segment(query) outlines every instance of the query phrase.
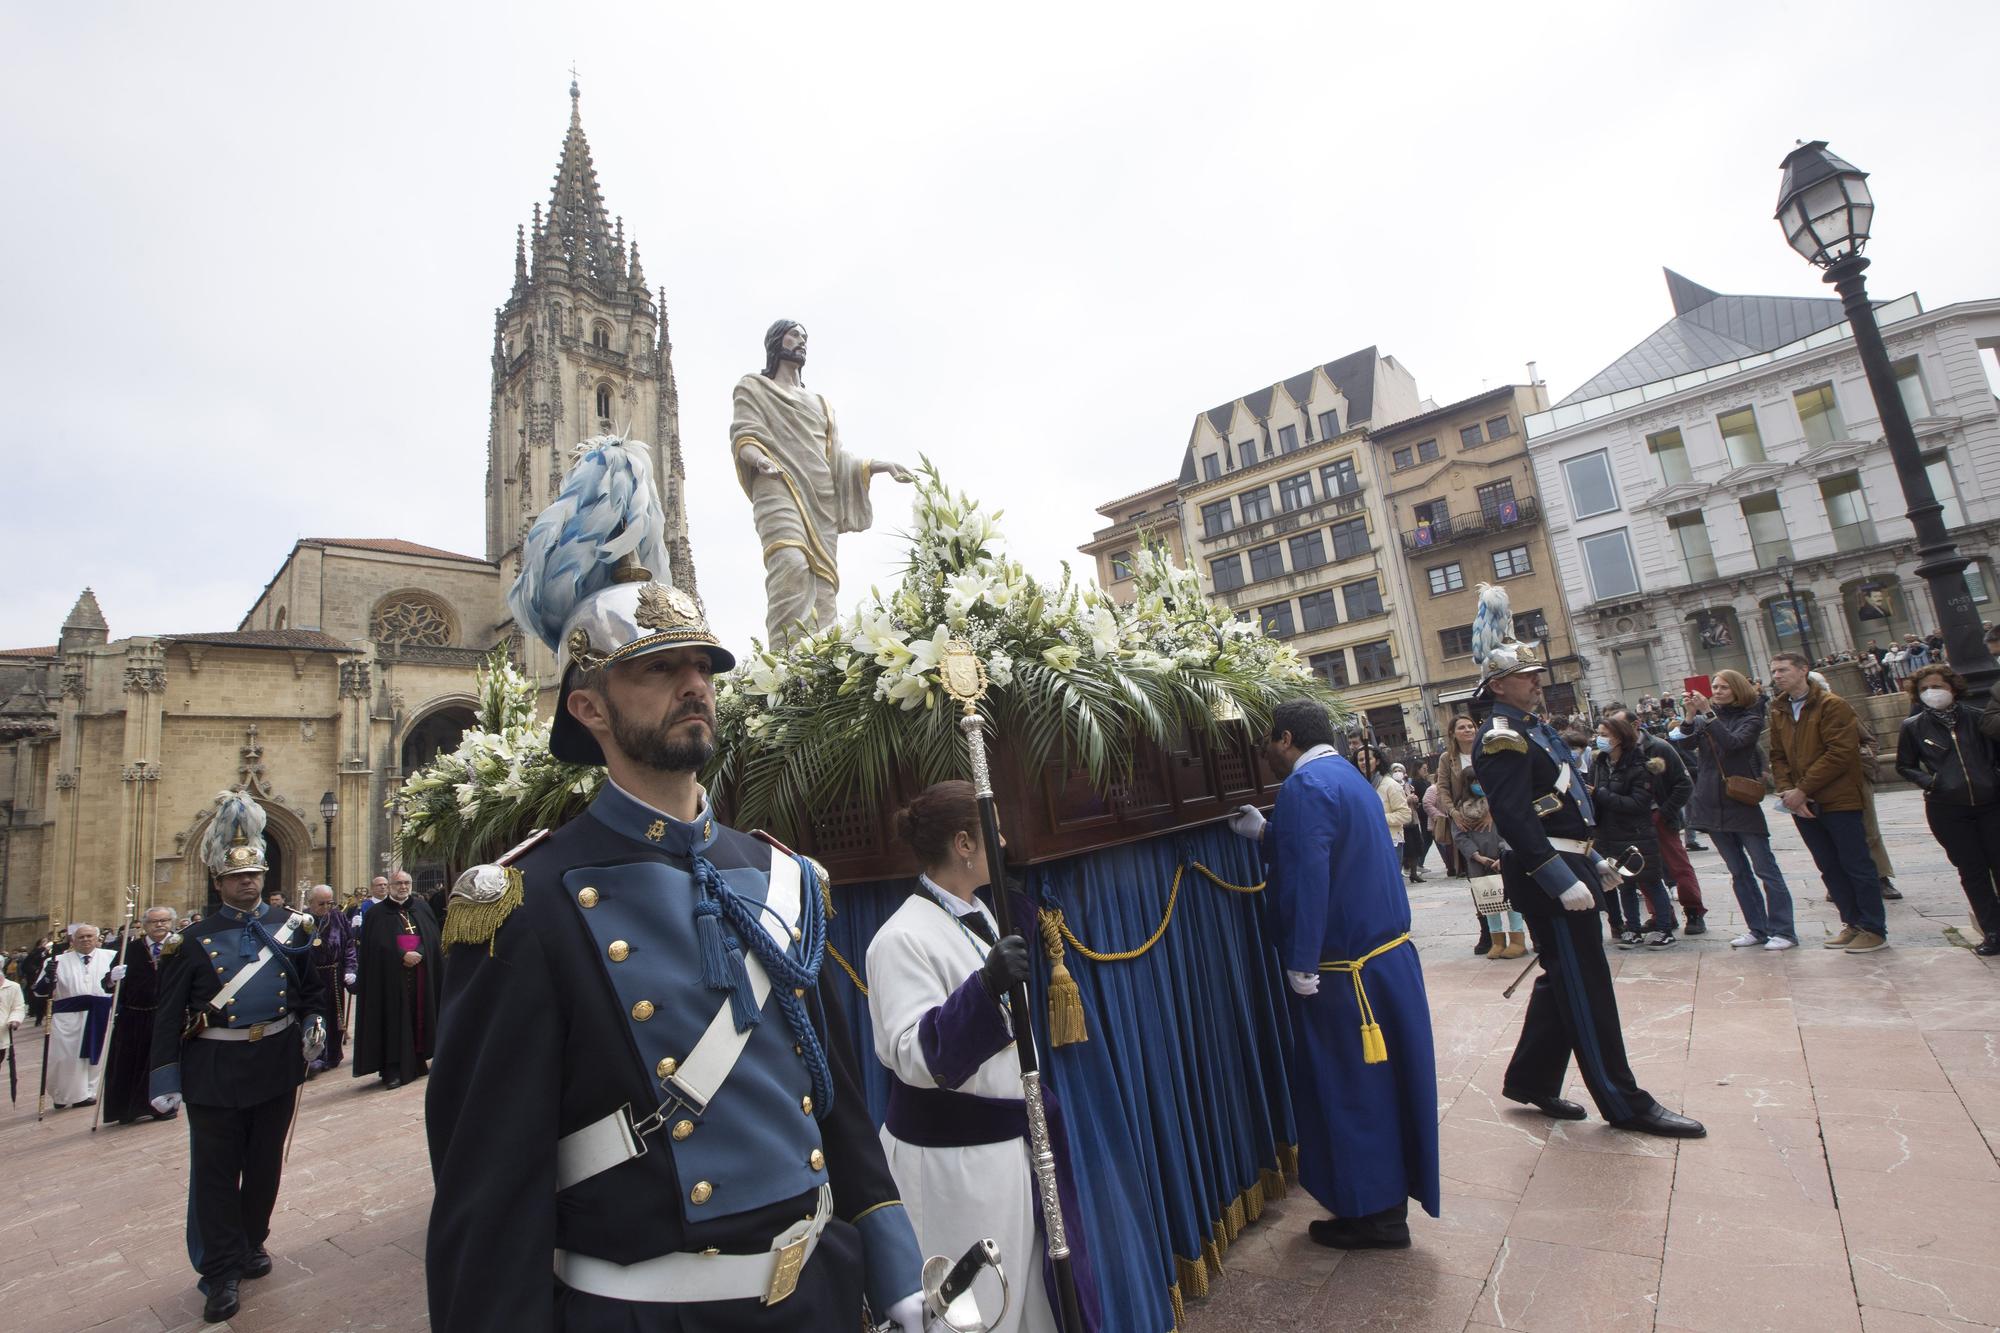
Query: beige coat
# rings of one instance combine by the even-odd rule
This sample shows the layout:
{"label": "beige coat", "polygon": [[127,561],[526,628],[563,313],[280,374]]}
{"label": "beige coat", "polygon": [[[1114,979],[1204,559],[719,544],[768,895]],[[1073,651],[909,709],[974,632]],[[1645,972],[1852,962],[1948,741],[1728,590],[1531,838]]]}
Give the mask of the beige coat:
{"label": "beige coat", "polygon": [[1386,819],[1393,838],[1400,844],[1405,828],[1414,818],[1407,796],[1400,782],[1391,775],[1384,774],[1375,779],[1375,788],[1384,806]]}

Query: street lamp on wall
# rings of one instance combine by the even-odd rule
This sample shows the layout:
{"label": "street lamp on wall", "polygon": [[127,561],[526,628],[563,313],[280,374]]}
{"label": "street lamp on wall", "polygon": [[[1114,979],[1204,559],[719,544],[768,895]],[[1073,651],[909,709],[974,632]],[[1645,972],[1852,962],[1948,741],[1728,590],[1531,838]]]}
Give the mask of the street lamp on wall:
{"label": "street lamp on wall", "polygon": [[1943,509],[1931,486],[1862,275],[1870,262],[1862,253],[1870,237],[1874,206],[1865,173],[1828,151],[1825,140],[1799,144],[1784,160],[1777,217],[1789,245],[1825,272],[1824,280],[1834,286],[1842,301],[1915,531],[1920,561],[1916,571],[1928,583],[1950,662],[1973,686],[1982,704],[2000,669],[1984,642],[1984,631],[1963,574],[1970,561],[1957,550],[1942,521]]}
{"label": "street lamp on wall", "polygon": [[333,871],[334,825],[339,813],[339,805],[334,793],[328,790],[323,795],[319,804],[325,832],[324,861],[324,882],[332,885]]}

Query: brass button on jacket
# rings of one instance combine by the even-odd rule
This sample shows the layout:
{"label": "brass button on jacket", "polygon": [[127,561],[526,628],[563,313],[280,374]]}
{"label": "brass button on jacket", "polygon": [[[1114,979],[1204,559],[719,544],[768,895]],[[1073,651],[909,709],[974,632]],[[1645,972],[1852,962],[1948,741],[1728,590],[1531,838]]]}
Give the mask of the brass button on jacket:
{"label": "brass button on jacket", "polygon": [[670,1077],[675,1073],[678,1067],[678,1061],[672,1057],[666,1057],[659,1061],[656,1067],[656,1074],[663,1079]]}
{"label": "brass button on jacket", "polygon": [[631,1009],[631,1016],[635,1021],[644,1022],[653,1017],[657,1009],[651,1001],[642,999],[634,1004]]}
{"label": "brass button on jacket", "polygon": [[683,1119],[675,1123],[671,1131],[672,1137],[675,1141],[685,1141],[694,1131],[694,1126],[691,1121]]}
{"label": "brass button on jacket", "polygon": [[810,1115],[813,1110],[813,1103],[812,1098],[808,1095],[801,1098],[801,1107],[802,1113]]}
{"label": "brass button on jacket", "polygon": [[808,1161],[812,1170],[819,1171],[824,1169],[825,1160],[823,1151],[816,1149],[811,1152]]}
{"label": "brass button on jacket", "polygon": [[621,939],[612,941],[607,950],[608,957],[614,962],[624,962],[630,954],[630,945],[625,941]]}
{"label": "brass button on jacket", "polygon": [[690,1193],[690,1199],[692,1203],[698,1205],[705,1204],[713,1195],[713,1186],[708,1181],[698,1181],[693,1187]]}
{"label": "brass button on jacket", "polygon": [[586,886],[578,893],[578,901],[581,906],[587,909],[596,906],[599,900],[599,893],[594,887]]}

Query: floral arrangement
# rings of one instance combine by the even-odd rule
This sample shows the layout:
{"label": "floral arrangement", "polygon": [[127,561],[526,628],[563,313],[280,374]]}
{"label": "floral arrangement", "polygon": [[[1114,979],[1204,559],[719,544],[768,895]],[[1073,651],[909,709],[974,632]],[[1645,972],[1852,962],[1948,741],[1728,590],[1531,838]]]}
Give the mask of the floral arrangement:
{"label": "floral arrangement", "polygon": [[[718,756],[704,777],[711,790],[728,793],[734,824],[788,830],[803,809],[885,798],[900,771],[920,785],[965,774],[959,707],[943,691],[938,668],[948,642],[962,639],[979,656],[990,683],[982,708],[1000,748],[1031,773],[1052,760],[1081,767],[1100,791],[1127,776],[1142,741],[1171,747],[1191,730],[1214,736],[1239,720],[1260,732],[1276,704],[1293,696],[1318,698],[1340,722],[1346,713],[1292,649],[1207,600],[1197,573],[1176,567],[1164,546],[1151,542],[1135,563],[1135,602],[1123,607],[1063,566],[1060,582],[1045,586],[1000,551],[999,513],[950,488],[927,459],[918,472],[910,559],[893,594],[872,590],[849,617],[774,650],[759,644],[717,685]],[[454,750],[408,778],[400,794],[399,851],[464,865],[496,855],[533,827],[555,827],[587,806],[603,780],[603,769],[562,763],[548,754],[548,725],[535,719],[535,686],[498,651],[481,672],[479,722]]]}
{"label": "floral arrangement", "polygon": [[557,827],[587,806],[604,779],[603,768],[559,762],[548,750],[549,725],[536,717],[537,691],[535,683],[515,667],[503,648],[494,651],[479,673],[477,725],[464,734],[457,748],[410,775],[390,804],[401,811],[394,842],[401,859],[440,857],[456,868],[498,856],[533,827]]}
{"label": "floral arrangement", "polygon": [[719,759],[710,778],[732,796],[735,821],[786,829],[800,810],[885,797],[899,768],[920,785],[964,774],[964,745],[955,704],[943,691],[938,668],[948,642],[962,639],[979,656],[991,686],[982,707],[1001,746],[1031,773],[1052,760],[1080,766],[1100,791],[1128,774],[1140,739],[1175,745],[1189,728],[1211,734],[1239,718],[1261,729],[1278,701],[1303,695],[1318,698],[1340,717],[1341,709],[1293,650],[1208,601],[1196,573],[1176,567],[1163,545],[1151,543],[1136,563],[1134,604],[1123,608],[1095,585],[1077,582],[1066,564],[1056,585],[1043,585],[1000,552],[999,514],[949,487],[927,459],[918,471],[910,558],[898,588],[887,598],[874,589],[849,617],[775,651],[759,645],[719,687]]}

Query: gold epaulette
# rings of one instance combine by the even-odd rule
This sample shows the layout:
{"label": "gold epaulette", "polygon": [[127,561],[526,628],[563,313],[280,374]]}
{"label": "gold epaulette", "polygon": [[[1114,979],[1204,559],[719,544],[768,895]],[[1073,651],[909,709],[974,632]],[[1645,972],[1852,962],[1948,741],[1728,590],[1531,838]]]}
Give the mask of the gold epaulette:
{"label": "gold epaulette", "polygon": [[1492,720],[1489,728],[1481,740],[1481,752],[1490,754],[1504,752],[1526,753],[1528,747],[1526,738],[1512,729],[1505,717],[1495,716]]}
{"label": "gold epaulette", "polygon": [[488,864],[472,867],[460,875],[449,896],[440,937],[444,950],[459,944],[484,944],[491,957],[495,935],[508,917],[521,905],[524,895],[524,877],[514,866]]}

